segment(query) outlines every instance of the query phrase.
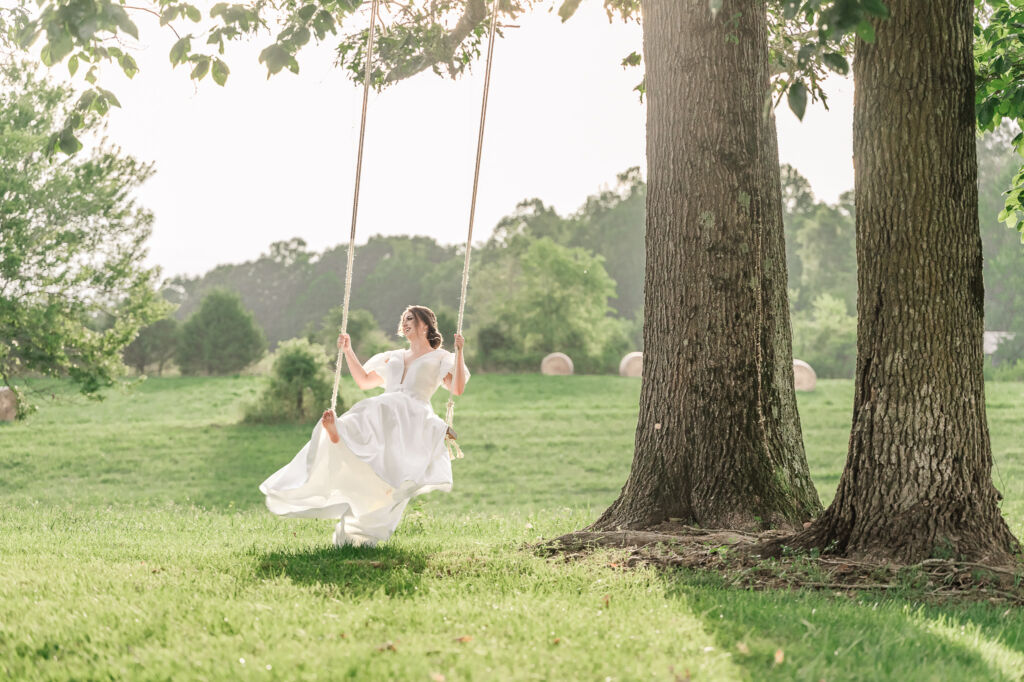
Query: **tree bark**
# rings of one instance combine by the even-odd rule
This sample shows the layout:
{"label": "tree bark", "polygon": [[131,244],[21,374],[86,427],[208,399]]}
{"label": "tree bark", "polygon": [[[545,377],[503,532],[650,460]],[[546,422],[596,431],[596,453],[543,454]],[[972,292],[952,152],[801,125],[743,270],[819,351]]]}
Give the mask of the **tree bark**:
{"label": "tree bark", "polygon": [[653,527],[667,520],[720,528],[791,527],[821,511],[820,503],[808,473],[795,401],[776,131],[770,100],[765,4],[763,0],[726,0],[717,15],[710,12],[708,0],[646,0],[642,3],[646,70],[648,174],[643,381],[632,471],[618,499],[592,527],[597,530]]}
{"label": "tree bark", "polygon": [[910,0],[890,0],[890,18],[876,23],[876,43],[857,42],[855,66],[854,141],[858,278],[858,352],[853,422],[848,457],[834,502],[814,524],[790,543],[846,555],[910,563],[931,557],[1005,563],[1018,546],[1001,515],[991,475],[992,460],[985,411],[982,346],[984,302],[981,241],[978,222],[972,46],[973,8],[971,0],[933,0],[925,8]]}

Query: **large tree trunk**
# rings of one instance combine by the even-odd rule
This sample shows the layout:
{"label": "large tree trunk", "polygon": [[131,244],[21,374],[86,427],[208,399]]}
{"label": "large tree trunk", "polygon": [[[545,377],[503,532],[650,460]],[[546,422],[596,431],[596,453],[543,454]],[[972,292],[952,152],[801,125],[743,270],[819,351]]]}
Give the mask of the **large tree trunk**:
{"label": "large tree trunk", "polygon": [[633,468],[619,498],[593,526],[597,529],[652,527],[670,519],[710,527],[747,528],[794,525],[820,512],[820,503],[809,477],[795,402],[776,132],[770,105],[766,18],[764,0],[726,0],[717,15],[712,15],[707,0],[646,0],[642,3],[648,108],[647,135],[648,174],[643,382]]}
{"label": "large tree trunk", "polygon": [[971,0],[932,0],[925,8],[910,0],[890,0],[891,18],[877,23],[876,43],[857,42],[854,141],[858,278],[858,353],[853,424],[847,461],[834,503],[794,544],[819,547],[845,555],[913,562],[930,557],[952,557],[1003,563],[1016,544],[996,505],[1000,497],[991,480],[991,454],[985,412],[982,345],[984,302],[977,203]]}

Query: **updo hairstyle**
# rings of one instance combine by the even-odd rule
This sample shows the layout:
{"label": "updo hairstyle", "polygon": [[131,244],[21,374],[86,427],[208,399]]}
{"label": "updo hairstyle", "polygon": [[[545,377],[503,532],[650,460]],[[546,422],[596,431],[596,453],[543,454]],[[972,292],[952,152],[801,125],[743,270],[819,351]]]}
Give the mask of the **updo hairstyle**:
{"label": "updo hairstyle", "polygon": [[405,309],[400,317],[397,333],[400,336],[404,336],[403,329],[403,322],[407,312],[412,312],[416,319],[428,326],[426,335],[429,345],[435,349],[440,348],[443,342],[443,338],[437,328],[437,319],[435,313],[430,309],[424,306],[414,305],[410,305]]}

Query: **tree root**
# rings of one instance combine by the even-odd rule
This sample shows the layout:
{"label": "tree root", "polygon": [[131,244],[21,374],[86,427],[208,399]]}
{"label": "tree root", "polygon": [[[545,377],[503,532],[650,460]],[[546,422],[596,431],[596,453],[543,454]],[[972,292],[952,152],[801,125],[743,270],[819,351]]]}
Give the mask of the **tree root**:
{"label": "tree root", "polygon": [[530,546],[534,552],[570,560],[586,557],[599,548],[624,549],[608,566],[623,569],[639,565],[711,571],[723,578],[727,586],[758,589],[803,588],[834,591],[837,596],[862,591],[903,592],[921,599],[946,601],[956,599],[1004,604],[1024,605],[1024,561],[1006,567],[946,559],[929,559],[913,565],[875,562],[802,551],[786,551],[779,557],[767,558],[757,553],[763,544],[784,536],[786,531],[746,532],[678,526],[671,533],[649,530],[579,531]]}

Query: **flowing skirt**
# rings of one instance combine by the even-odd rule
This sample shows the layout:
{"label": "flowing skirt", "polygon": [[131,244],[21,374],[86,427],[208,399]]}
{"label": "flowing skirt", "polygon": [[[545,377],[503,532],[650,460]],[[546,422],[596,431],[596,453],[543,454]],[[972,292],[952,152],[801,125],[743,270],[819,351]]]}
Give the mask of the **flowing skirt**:
{"label": "flowing skirt", "polygon": [[277,516],[340,519],[339,529],[351,544],[374,544],[388,539],[394,531],[408,502],[417,495],[436,490],[450,491],[452,487],[452,468],[443,440],[447,426],[433,411],[429,404],[397,390],[362,400],[336,420],[340,443],[332,443],[320,421],[314,428],[309,441],[290,462],[265,480],[258,489],[265,495],[267,508]]}

